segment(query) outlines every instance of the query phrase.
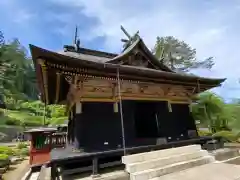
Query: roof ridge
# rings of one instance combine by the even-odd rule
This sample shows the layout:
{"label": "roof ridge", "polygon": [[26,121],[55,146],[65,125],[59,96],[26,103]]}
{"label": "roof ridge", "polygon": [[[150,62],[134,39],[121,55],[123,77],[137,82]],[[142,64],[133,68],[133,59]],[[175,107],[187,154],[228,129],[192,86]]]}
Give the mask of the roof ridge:
{"label": "roof ridge", "polygon": [[86,48],[80,47],[79,51],[76,51],[74,47],[75,46],[68,45],[64,45],[64,48],[66,48],[66,50],[72,52],[85,54],[92,55],[96,55],[102,57],[113,58],[117,56],[119,55],[115,53],[111,53],[103,51],[90,49]]}

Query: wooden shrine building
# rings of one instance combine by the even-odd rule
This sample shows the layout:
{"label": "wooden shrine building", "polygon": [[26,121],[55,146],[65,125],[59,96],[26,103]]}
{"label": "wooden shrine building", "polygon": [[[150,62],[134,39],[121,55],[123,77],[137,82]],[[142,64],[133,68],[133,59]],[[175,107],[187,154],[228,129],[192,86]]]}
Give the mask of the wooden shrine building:
{"label": "wooden shrine building", "polygon": [[175,72],[166,66],[157,59],[146,46],[143,40],[138,35],[127,43],[125,49],[119,54],[115,54],[88,49],[80,47],[78,43],[74,46],[64,46],[63,52],[53,52],[30,44],[31,51],[36,70],[38,82],[42,100],[47,104],[66,104],[69,117],[68,128],[68,142],[74,143],[75,147],[87,152],[101,151],[148,145],[165,144],[169,142],[179,142],[193,138],[198,138],[195,122],[191,114],[191,109],[189,105],[196,94],[220,85],[226,79],[213,79],[184,74]]}

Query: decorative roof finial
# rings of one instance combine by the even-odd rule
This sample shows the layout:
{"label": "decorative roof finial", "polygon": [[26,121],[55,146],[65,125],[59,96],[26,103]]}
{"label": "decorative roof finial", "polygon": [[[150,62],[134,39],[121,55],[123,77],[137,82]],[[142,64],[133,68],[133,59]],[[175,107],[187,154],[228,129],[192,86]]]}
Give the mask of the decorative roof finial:
{"label": "decorative roof finial", "polygon": [[139,31],[138,31],[132,36],[129,35],[129,34],[121,24],[121,29],[123,32],[128,38],[128,40],[126,39],[121,39],[122,42],[124,42],[123,49],[124,47],[124,50],[130,46],[133,42],[140,38],[139,33]]}
{"label": "decorative roof finial", "polygon": [[80,48],[80,39],[78,37],[78,27],[76,26],[74,40],[74,46],[76,51],[78,51]]}

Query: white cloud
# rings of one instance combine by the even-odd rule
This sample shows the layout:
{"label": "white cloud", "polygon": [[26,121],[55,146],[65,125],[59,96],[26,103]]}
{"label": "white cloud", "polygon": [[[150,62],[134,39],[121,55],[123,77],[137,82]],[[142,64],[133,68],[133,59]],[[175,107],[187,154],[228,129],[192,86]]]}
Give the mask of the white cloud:
{"label": "white cloud", "polygon": [[183,1],[178,0],[162,1],[156,0],[144,1],[134,0],[130,1],[124,0],[50,0],[50,1],[70,7],[79,7],[79,11],[85,14],[89,17],[95,17],[99,19],[100,23],[97,27],[89,31],[88,37],[93,38],[104,35],[106,38],[105,49],[111,51],[118,51],[121,46],[120,39],[125,36],[120,30],[120,25],[123,25],[132,34],[139,30],[141,35],[150,49],[153,47],[155,42],[156,36],[163,36],[172,35],[187,42],[193,47],[197,49],[197,55],[200,60],[211,56],[215,57],[215,67],[210,71],[199,72],[202,75],[213,77],[225,77],[229,78],[231,83],[238,83],[230,80],[234,78],[240,77],[240,68],[238,68],[240,53],[239,49],[240,45],[239,25],[236,17],[240,17],[240,5],[238,0],[236,0],[226,3],[226,1],[191,1],[187,0]]}
{"label": "white cloud", "polygon": [[5,12],[5,18],[9,18],[10,22],[17,23],[19,25],[28,25],[28,24],[30,21],[35,15],[35,14],[27,10],[27,8],[22,6],[22,4],[15,0],[0,0],[0,5],[1,11]]}
{"label": "white cloud", "polygon": [[19,9],[18,11],[15,11],[15,17],[13,21],[14,22],[20,24],[24,24],[24,25],[28,24],[33,17],[34,17],[34,14],[27,11],[23,9]]}
{"label": "white cloud", "polygon": [[[240,11],[238,1],[233,1],[227,4],[223,1],[218,1],[214,4],[208,1],[196,4],[196,1],[177,1],[179,0],[165,2],[157,0],[148,1],[100,0],[50,0],[60,3],[75,7],[79,7],[81,11],[90,17],[97,17],[101,23],[100,23],[98,27],[89,31],[89,36],[93,38],[100,35],[106,35],[105,50],[116,51],[120,49],[121,45],[120,39],[124,37],[124,35],[120,30],[120,25],[124,25],[129,32],[130,33],[135,33],[138,29],[141,35],[149,47],[152,48],[155,42],[156,36],[163,36],[172,35],[187,42],[193,47],[197,49],[197,55],[199,59],[203,59],[212,56],[215,58],[215,67],[210,71],[199,71],[199,74],[212,77],[227,77],[231,79],[233,78],[240,77],[240,70],[237,66],[240,56],[240,52],[238,49],[240,44],[238,31],[237,22],[235,17],[240,16]],[[216,90],[223,95],[223,90]]]}

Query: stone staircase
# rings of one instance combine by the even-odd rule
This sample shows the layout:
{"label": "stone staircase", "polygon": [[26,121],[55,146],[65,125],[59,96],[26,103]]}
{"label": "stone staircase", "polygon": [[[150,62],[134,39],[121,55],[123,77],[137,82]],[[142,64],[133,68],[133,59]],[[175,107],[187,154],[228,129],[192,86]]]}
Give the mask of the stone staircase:
{"label": "stone staircase", "polygon": [[130,175],[130,180],[145,180],[152,179],[168,174],[188,169],[194,167],[210,163],[215,161],[214,157],[209,155],[209,154],[206,150],[202,150],[200,145],[191,145],[187,146],[162,150],[154,151],[143,153],[125,156],[122,157],[122,163],[126,165],[126,170]]}

